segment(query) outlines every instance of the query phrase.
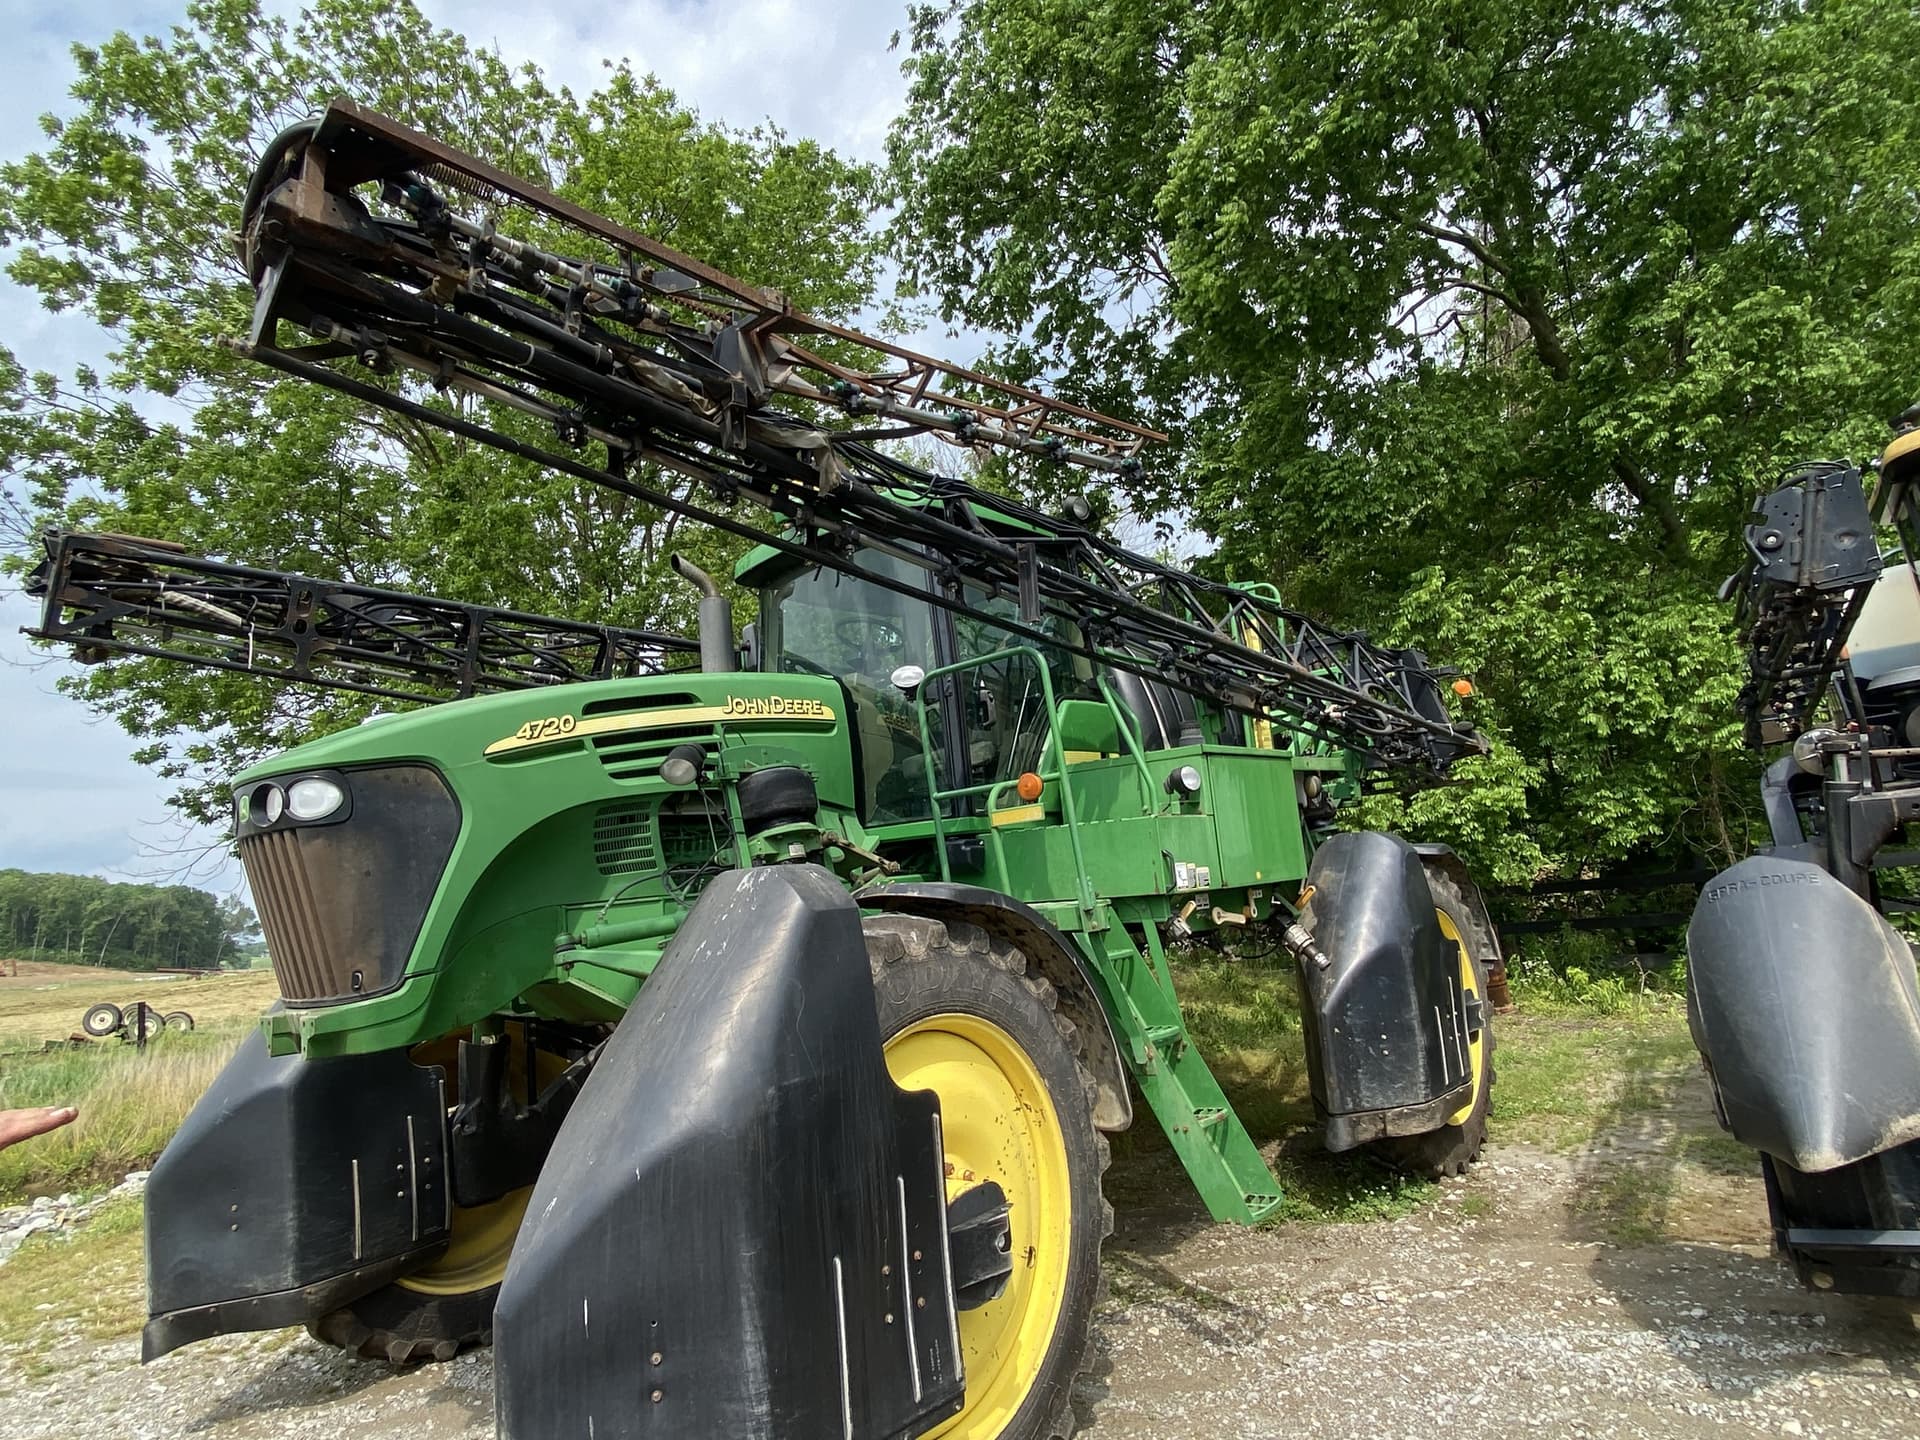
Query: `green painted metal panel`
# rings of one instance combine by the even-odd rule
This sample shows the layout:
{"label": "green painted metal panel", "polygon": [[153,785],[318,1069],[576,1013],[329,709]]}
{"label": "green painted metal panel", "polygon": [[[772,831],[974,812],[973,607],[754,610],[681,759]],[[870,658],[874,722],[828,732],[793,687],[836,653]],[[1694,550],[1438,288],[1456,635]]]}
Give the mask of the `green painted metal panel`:
{"label": "green painted metal panel", "polygon": [[814,774],[823,803],[850,829],[854,784],[843,693],[831,679],[798,675],[696,674],[618,680],[476,698],[380,719],[318,740],[258,764],[234,781],[237,792],[277,775],[318,768],[353,769],[415,760],[435,767],[452,789],[461,809],[461,830],[399,987],[388,994],[346,1004],[288,1011],[274,1025],[315,1057],[405,1046],[472,1023],[554,976],[555,944],[568,906],[643,902],[621,874],[602,874],[594,854],[592,824],[603,807],[620,801],[650,807],[683,794],[656,777],[657,761],[673,743],[695,738],[711,746],[723,771],[744,763],[797,762]]}
{"label": "green painted metal panel", "polygon": [[1271,751],[1247,750],[1236,752],[1211,752],[1205,759],[1206,784],[1203,791],[1213,812],[1218,843],[1218,886],[1241,887],[1295,881],[1306,874],[1307,860],[1295,789],[1295,771],[1289,758]]}

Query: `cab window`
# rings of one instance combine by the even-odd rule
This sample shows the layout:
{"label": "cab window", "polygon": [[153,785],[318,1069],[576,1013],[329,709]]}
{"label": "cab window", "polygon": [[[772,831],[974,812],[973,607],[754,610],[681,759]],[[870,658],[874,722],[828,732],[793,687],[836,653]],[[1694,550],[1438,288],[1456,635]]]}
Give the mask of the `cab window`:
{"label": "cab window", "polygon": [[[1016,622],[1018,613],[1015,603],[967,585],[962,596],[974,613],[955,616],[956,655],[962,660],[982,657],[1012,647],[1029,647],[1026,651],[998,658],[963,673],[966,684],[964,709],[970,784],[1012,780],[1025,771],[1042,769],[1051,726],[1040,669],[1030,652],[1037,650],[1046,667],[1056,700],[1096,694],[1090,664],[1061,645],[1039,644],[1011,633],[995,621]],[[1050,613],[1037,628],[1072,645],[1080,643],[1076,628]]]}
{"label": "cab window", "polygon": [[[935,668],[932,604],[824,566],[797,571],[763,591],[763,670],[826,675],[841,682],[849,694],[859,759],[859,809],[864,824],[879,824],[929,818],[926,768],[917,715],[890,678],[904,665]],[[920,566],[870,550],[857,558],[862,568],[923,590],[927,576]]]}

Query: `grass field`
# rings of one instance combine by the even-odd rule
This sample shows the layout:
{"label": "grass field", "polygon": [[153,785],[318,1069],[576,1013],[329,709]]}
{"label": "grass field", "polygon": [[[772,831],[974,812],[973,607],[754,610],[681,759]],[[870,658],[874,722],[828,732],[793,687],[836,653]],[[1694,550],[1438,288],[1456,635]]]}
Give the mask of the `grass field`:
{"label": "grass field", "polygon": [[[74,1104],[80,1118],[57,1132],[0,1153],[0,1204],[32,1195],[106,1185],[151,1162],[276,992],[271,972],[251,972],[187,979],[75,967],[23,966],[20,977],[0,979],[0,1108]],[[152,1041],[144,1052],[116,1038],[42,1052],[43,1043],[76,1033],[84,1008],[103,999],[126,1007],[141,999],[166,1010],[185,1010],[194,1015],[197,1029],[190,1034],[166,1033]]]}
{"label": "grass field", "polygon": [[203,977],[168,976],[89,967],[22,964],[19,977],[0,976],[0,1057],[24,1049],[38,1049],[45,1041],[63,1039],[79,1031],[82,1014],[92,1005],[105,1000],[125,1008],[141,1000],[166,1011],[184,1010],[194,1015],[197,1025],[214,1028],[254,1020],[277,993],[271,971],[242,971]]}
{"label": "grass field", "polygon": [[0,1272],[0,1333],[29,1381],[60,1368],[45,1355],[54,1337],[76,1332],[88,1339],[108,1340],[137,1334],[145,1320],[142,1210],[138,1198],[129,1197],[109,1203],[71,1239],[54,1239],[44,1235],[30,1238]]}
{"label": "grass field", "polygon": [[[1202,961],[1173,967],[1192,1033],[1253,1138],[1268,1156],[1286,1195],[1278,1219],[1314,1222],[1392,1218],[1433,1199],[1436,1186],[1386,1172],[1362,1153],[1335,1157],[1324,1152],[1310,1096],[1296,986],[1290,965],[1273,962]],[[1675,1085],[1699,1068],[1678,996],[1631,996],[1599,1014],[1566,1002],[1559,993],[1534,994],[1521,990],[1519,1013],[1497,1017],[1491,1132],[1497,1139],[1574,1149],[1631,1113],[1665,1106]],[[1117,1207],[1181,1194],[1187,1184],[1176,1157],[1148,1113],[1139,1113],[1133,1130],[1116,1138],[1109,1189]],[[1723,1144],[1746,1164],[1751,1159],[1730,1139]],[[1719,1137],[1688,1137],[1684,1143],[1706,1145]]]}

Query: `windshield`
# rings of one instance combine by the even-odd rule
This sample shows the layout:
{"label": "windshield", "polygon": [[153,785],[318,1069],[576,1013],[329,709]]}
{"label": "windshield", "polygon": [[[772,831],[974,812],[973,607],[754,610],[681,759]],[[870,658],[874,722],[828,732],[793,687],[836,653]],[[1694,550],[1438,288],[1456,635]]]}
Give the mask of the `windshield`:
{"label": "windshield", "polygon": [[[931,603],[825,567],[798,572],[763,592],[764,668],[783,673],[824,674],[843,682],[852,700],[854,729],[859,756],[861,817],[868,824],[923,819],[929,815],[926,768],[917,715],[890,679],[901,666],[935,667]],[[923,590],[926,572],[909,562],[869,549],[856,558],[862,568]]]}

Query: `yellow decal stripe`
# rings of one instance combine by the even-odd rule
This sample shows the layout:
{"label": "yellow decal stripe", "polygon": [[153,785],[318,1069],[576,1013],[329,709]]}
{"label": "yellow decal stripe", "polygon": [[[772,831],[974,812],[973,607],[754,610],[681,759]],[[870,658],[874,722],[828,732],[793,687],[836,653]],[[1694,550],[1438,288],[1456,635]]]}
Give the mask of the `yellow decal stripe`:
{"label": "yellow decal stripe", "polygon": [[1045,808],[1040,803],[1000,810],[992,813],[991,822],[994,827],[1028,822],[1043,819],[1045,815]]}
{"label": "yellow decal stripe", "polygon": [[488,756],[531,747],[552,745],[582,737],[687,725],[726,722],[739,725],[833,724],[837,717],[830,707],[810,702],[807,710],[788,713],[753,713],[736,703],[655,710],[580,719],[569,731],[532,737],[517,733],[491,743],[482,754]]}

